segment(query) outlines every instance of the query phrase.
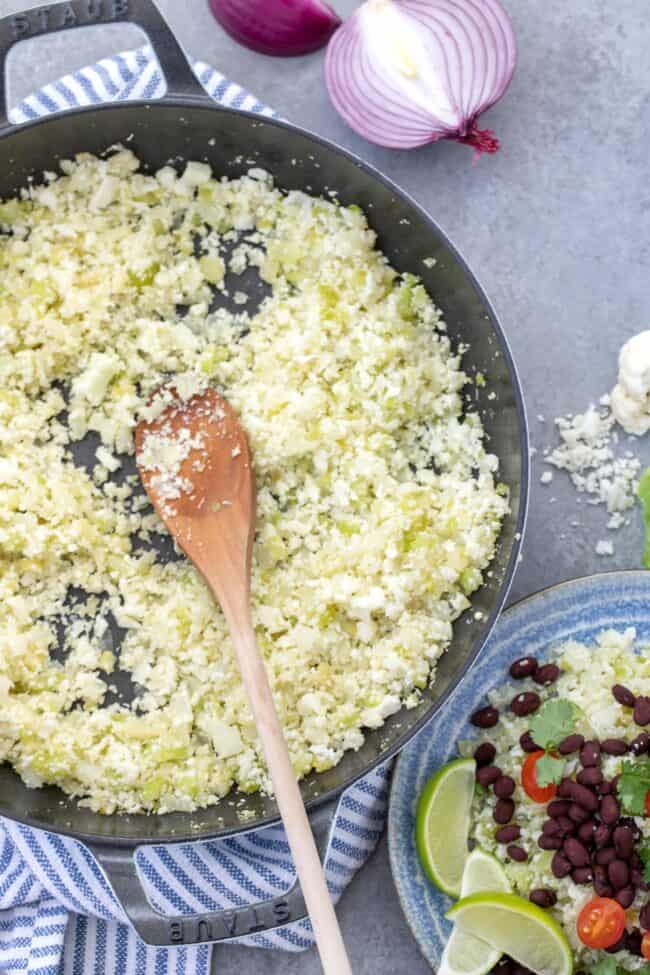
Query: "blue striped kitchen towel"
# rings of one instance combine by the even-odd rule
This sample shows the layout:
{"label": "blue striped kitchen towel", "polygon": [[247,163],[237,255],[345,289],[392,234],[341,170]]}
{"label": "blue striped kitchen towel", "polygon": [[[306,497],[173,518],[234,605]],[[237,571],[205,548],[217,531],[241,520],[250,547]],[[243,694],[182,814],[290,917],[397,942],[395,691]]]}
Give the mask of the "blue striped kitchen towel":
{"label": "blue striped kitchen towel", "polygon": [[[212,949],[208,946],[157,949],[146,946],[134,933],[95,858],[81,842],[0,819],[0,975],[16,972],[44,975],[209,975]],[[162,914],[204,913],[281,895],[293,884],[294,870],[282,827],[271,827],[220,841],[144,847],[137,854],[138,867],[151,902]],[[164,80],[149,47],[104,60],[45,86],[11,111],[10,120],[17,124],[74,106],[129,99],[152,99],[164,95]],[[389,767],[384,765],[345,791],[337,804],[325,862],[326,880],[335,902],[374,849],[383,831],[387,809]],[[194,71],[208,93],[222,104],[270,116],[276,113],[205,63],[193,62]],[[298,952],[314,945],[309,921],[292,923],[271,933],[252,935],[239,943]]]}

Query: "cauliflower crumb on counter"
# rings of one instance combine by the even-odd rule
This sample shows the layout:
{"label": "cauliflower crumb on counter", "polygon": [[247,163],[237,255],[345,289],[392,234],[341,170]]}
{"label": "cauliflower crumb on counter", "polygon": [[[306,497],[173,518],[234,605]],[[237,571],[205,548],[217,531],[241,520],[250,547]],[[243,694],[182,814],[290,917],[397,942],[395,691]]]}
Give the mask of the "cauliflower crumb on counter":
{"label": "cauliflower crumb on counter", "polygon": [[[32,787],[53,782],[97,812],[193,810],[215,802],[235,785],[247,793],[270,787],[223,617],[197,571],[184,557],[165,562],[147,542],[167,534],[133,474],[133,431],[138,420],[156,417],[152,391],[169,380],[185,395],[215,383],[240,414],[253,450],[258,488],[258,522],[251,580],[255,626],[296,773],[327,770],[400,706],[415,704],[491,559],[508,502],[477,415],[463,413],[462,390],[468,382],[436,308],[417,278],[389,267],[361,210],[274,188],[267,174],[217,180],[204,163],[189,163],[182,176],[170,167],[146,175],[133,154],[122,150],[104,160],[85,154],[61,164],[62,175],[0,205],[0,742],[0,753]],[[227,273],[241,273],[244,258],[271,290],[256,312],[218,307]],[[129,673],[137,693],[133,704],[105,698],[114,667]],[[97,444],[94,470],[75,462],[75,444],[90,435]],[[179,458],[165,455],[164,472],[176,469]],[[244,238],[229,268],[231,241]],[[108,638],[119,627],[119,648]]]}

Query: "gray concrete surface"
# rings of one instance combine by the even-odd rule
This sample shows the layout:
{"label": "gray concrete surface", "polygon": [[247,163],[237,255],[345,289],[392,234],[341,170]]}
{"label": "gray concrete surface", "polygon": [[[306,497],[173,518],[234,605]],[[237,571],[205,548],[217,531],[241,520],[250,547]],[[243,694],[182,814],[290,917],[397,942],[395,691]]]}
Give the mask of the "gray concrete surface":
{"label": "gray concrete surface", "polygon": [[[650,181],[648,177],[648,134],[650,130],[650,9],[645,0],[545,0],[506,0],[515,24],[520,50],[519,67],[508,95],[485,119],[502,140],[502,152],[473,165],[467,148],[447,143],[411,152],[393,152],[368,145],[347,128],[330,105],[322,81],[322,54],[287,60],[272,59],[241,49],[213,22],[205,0],[159,0],[184,47],[257,92],[284,115],[342,143],[380,167],[428,208],[464,253],[497,306],[519,364],[529,412],[533,444],[540,449],[553,441],[552,417],[581,410],[612,386],[617,350],[624,339],[650,324],[647,308],[650,295]],[[642,544],[640,518],[615,536],[616,555],[609,558],[595,556],[595,542],[607,536],[603,509],[579,506],[565,478],[557,474],[550,488],[539,484],[540,456],[534,462],[531,507],[523,559],[512,588],[513,599],[572,576],[639,565]],[[356,975],[424,975],[429,970],[409,933],[393,889],[384,844],[341,900],[340,914]],[[137,32],[115,27],[102,31],[95,28],[21,45],[11,57],[10,80],[13,100],[70,69],[139,42]],[[291,956],[227,947],[216,949],[214,970],[222,975],[314,975],[321,970],[314,953]],[[0,0],[0,16],[20,9],[15,0]],[[354,0],[332,0],[342,16],[354,8]],[[636,444],[639,455],[650,462],[648,445]]]}

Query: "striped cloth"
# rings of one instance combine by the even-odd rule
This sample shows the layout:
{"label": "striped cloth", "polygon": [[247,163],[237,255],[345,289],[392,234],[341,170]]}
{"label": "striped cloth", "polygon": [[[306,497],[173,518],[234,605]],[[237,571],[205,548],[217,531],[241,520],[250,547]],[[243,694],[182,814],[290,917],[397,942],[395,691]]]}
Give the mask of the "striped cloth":
{"label": "striped cloth", "polygon": [[[95,858],[81,842],[0,818],[0,975],[16,972],[46,975],[209,975],[213,948],[206,946],[157,949],[146,946],[133,931]],[[137,852],[137,864],[151,902],[160,912],[173,915],[210,912],[284,894],[296,876],[282,827],[271,827],[219,841],[144,847]],[[164,81],[149,47],[104,60],[46,86],[10,111],[10,120],[16,124],[71,107],[125,99],[152,99],[164,95]],[[335,902],[374,849],[384,829],[387,807],[389,767],[384,765],[345,791],[336,806],[325,862],[326,880]],[[276,114],[253,96],[203,62],[193,62],[194,71],[208,93],[223,104],[269,116]],[[306,920],[240,940],[243,945],[299,951],[313,946],[311,924]]]}

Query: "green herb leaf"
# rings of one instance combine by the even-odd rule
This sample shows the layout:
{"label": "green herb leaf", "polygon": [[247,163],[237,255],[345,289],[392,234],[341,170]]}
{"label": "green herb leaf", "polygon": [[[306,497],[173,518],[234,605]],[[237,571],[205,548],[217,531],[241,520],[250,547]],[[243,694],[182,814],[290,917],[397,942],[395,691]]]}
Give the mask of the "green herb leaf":
{"label": "green herb leaf", "polygon": [[[645,883],[650,883],[650,842],[646,842],[637,850],[642,861],[644,869],[643,873]],[[646,967],[650,974],[650,965],[644,967]]]}
{"label": "green herb leaf", "polygon": [[611,957],[603,957],[591,970],[591,975],[618,975],[618,968],[617,963],[614,957],[610,956]]}
{"label": "green herb leaf", "polygon": [[650,788],[650,761],[635,762],[630,760],[625,760],[622,764],[622,768],[617,787],[618,797],[625,812],[634,815],[643,815],[645,811],[645,800]]}
{"label": "green herb leaf", "polygon": [[565,762],[564,758],[558,758],[546,753],[537,760],[535,767],[535,776],[537,785],[542,788],[551,784],[558,784],[562,779],[565,766]]}
{"label": "green herb leaf", "polygon": [[530,733],[534,741],[539,747],[547,750],[556,747],[560,742],[574,731],[579,712],[577,707],[571,702],[561,698],[555,698],[545,702],[531,720],[530,725]]}
{"label": "green herb leaf", "polygon": [[645,532],[645,545],[642,564],[646,569],[650,568],[650,468],[647,468],[640,479],[637,491],[637,495],[641,502],[642,507]]}
{"label": "green herb leaf", "polygon": [[489,793],[488,789],[477,782],[475,782],[474,789],[474,794],[476,798],[482,798],[486,797]]}

